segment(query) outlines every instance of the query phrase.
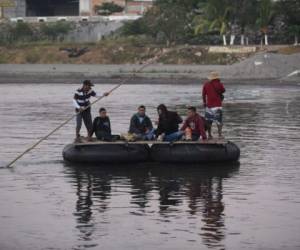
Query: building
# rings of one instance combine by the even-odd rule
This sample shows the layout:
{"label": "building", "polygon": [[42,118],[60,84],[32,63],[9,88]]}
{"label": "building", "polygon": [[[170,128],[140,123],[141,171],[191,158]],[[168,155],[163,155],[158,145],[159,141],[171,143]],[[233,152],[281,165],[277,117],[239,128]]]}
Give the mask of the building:
{"label": "building", "polygon": [[117,13],[120,15],[142,15],[146,9],[152,6],[154,0],[87,0],[0,0],[0,6],[2,9],[2,17],[10,18],[19,17],[40,17],[63,16],[93,16],[97,15],[95,12],[95,6],[100,5],[105,2],[113,2],[125,8],[122,13]]}

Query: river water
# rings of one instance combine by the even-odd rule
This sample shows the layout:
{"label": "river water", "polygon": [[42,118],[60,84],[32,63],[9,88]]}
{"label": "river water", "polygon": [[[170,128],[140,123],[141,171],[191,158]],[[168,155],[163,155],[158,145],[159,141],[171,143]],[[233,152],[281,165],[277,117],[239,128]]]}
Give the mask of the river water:
{"label": "river water", "polygon": [[[74,166],[63,162],[61,153],[64,146],[74,139],[74,122],[70,123],[21,159],[11,169],[3,168],[7,163],[41,137],[72,115],[72,95],[78,85],[39,84],[11,85],[0,85],[1,96],[0,103],[0,250],[70,249],[215,249],[300,249],[300,86],[266,86],[262,84],[250,85],[228,85],[224,107],[225,135],[241,148],[240,164],[224,165],[162,165],[146,164],[111,166]],[[127,130],[130,116],[139,104],[145,104],[149,115],[153,120],[157,120],[155,108],[159,103],[164,103],[184,116],[186,105],[196,105],[201,113],[199,85],[167,85],[125,85],[93,108],[94,116],[101,105],[107,107],[112,122],[113,132],[119,133]],[[112,85],[95,86],[96,91],[104,91],[110,89]]]}

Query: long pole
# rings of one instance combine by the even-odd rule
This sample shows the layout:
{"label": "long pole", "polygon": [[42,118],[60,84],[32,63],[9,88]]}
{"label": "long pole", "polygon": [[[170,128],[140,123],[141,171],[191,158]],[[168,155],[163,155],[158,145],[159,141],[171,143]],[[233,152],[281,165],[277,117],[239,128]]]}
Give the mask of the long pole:
{"label": "long pole", "polygon": [[[73,119],[80,113],[91,107],[93,105],[98,102],[105,97],[107,95],[103,95],[99,97],[94,101],[89,104],[91,105],[89,105],[82,110],[77,113],[76,113],[69,118],[50,132],[35,143],[30,147],[20,154],[13,160],[8,164],[5,166],[8,168],[12,167],[14,163],[36,147],[42,142],[47,139],[53,134],[68,123]],[[155,57],[147,63],[143,64],[137,71],[137,73],[142,71],[145,68],[152,64],[161,57],[164,53],[163,53],[157,57]],[[131,77],[124,79],[117,85],[107,92],[109,94],[116,90],[124,84],[134,78],[133,74]]]}

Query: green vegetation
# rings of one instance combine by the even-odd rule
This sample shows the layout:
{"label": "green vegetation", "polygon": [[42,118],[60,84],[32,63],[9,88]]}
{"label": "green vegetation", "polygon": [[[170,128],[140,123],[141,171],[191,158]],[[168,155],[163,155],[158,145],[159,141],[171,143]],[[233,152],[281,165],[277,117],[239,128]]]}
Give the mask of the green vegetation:
{"label": "green vegetation", "polygon": [[269,45],[269,37],[273,43],[284,43],[293,41],[297,44],[300,30],[300,0],[280,0],[276,1],[268,0],[171,0],[157,0],[152,8],[148,10],[143,18],[132,22],[128,22],[123,28],[121,35],[146,35],[153,38],[158,43],[164,43],[168,45],[180,44],[184,43],[201,44],[205,43],[212,44],[216,44],[223,40],[223,44],[227,45],[227,37],[230,36],[229,44],[233,45],[237,36],[241,37],[240,44],[256,43],[260,41],[266,45]]}
{"label": "green vegetation", "polygon": [[10,44],[16,41],[23,42],[29,42],[34,40],[34,32],[30,25],[25,23],[18,23],[14,25],[11,25],[13,24],[3,26],[0,33],[0,44]]}
{"label": "green vegetation", "polygon": [[110,15],[114,13],[121,12],[125,9],[123,7],[118,5],[113,2],[105,2],[101,5],[96,5],[94,8],[96,13],[98,13],[100,15]]}
{"label": "green vegetation", "polygon": [[71,30],[71,25],[69,22],[61,21],[57,21],[59,22],[51,23],[44,23],[40,26],[40,30],[41,34],[45,36],[47,40],[54,41],[62,41],[65,35],[69,33]]}
{"label": "green vegetation", "polygon": [[68,22],[64,21],[60,21],[52,23],[43,23],[31,24],[20,22],[22,23],[6,23],[0,24],[0,45],[22,44],[30,42],[34,43],[39,42],[62,42],[64,38],[72,29],[72,24]]}
{"label": "green vegetation", "polygon": [[[97,43],[87,43],[83,44],[67,43],[65,39],[70,31],[76,30],[76,23],[61,21],[54,23],[0,23],[0,63],[37,63],[112,64],[133,63],[138,64],[160,55],[159,62],[169,64],[230,64],[246,58],[252,53],[239,54],[213,53],[208,51],[208,46],[215,45],[254,44],[254,45],[298,44],[300,33],[300,0],[294,0],[199,0],[157,0],[152,8],[147,11],[143,17],[137,20],[126,22],[122,28],[110,36],[106,37]],[[300,47],[290,46],[282,47],[270,46],[260,48],[282,53],[290,54],[300,52]],[[88,47],[88,52],[77,58],[72,58],[64,51],[59,48],[76,48],[80,49]],[[107,8],[112,12],[121,10],[111,6]],[[164,53],[168,47],[172,47],[172,52]],[[236,38],[240,38],[239,43]]]}
{"label": "green vegetation", "polygon": [[300,35],[300,1],[296,0],[282,0],[278,2],[276,11],[281,14],[284,21],[284,22],[288,28],[287,30],[289,34],[289,35],[294,36],[294,39],[295,45],[298,44],[298,38]]}

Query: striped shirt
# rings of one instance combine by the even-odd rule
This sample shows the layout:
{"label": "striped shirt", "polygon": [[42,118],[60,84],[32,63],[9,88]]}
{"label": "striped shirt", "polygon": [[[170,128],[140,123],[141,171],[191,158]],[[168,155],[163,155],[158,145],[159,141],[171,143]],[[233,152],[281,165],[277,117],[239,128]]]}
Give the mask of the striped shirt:
{"label": "striped shirt", "polygon": [[95,91],[93,90],[92,89],[87,92],[84,92],[82,88],[76,91],[74,95],[74,104],[75,108],[80,109],[78,108],[84,107],[82,108],[89,106],[90,104],[90,97],[96,97],[97,95]]}

